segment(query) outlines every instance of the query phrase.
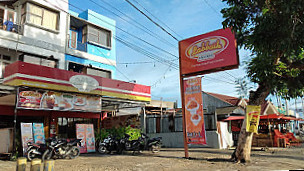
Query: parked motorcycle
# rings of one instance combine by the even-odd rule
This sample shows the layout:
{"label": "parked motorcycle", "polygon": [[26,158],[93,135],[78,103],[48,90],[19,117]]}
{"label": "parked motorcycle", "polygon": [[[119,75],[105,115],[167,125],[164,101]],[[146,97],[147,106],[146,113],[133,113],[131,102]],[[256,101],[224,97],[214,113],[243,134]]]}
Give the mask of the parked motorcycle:
{"label": "parked motorcycle", "polygon": [[157,137],[150,139],[147,135],[142,133],[141,135],[145,141],[145,150],[148,150],[154,152],[152,153],[156,153],[159,152],[162,144],[162,137]]}
{"label": "parked motorcycle", "polygon": [[119,141],[115,138],[111,136],[109,136],[104,139],[104,140],[99,142],[98,151],[99,153],[103,154],[107,153],[109,154],[113,151],[117,151],[115,152],[120,153],[120,149],[119,145],[120,147]]}
{"label": "parked motorcycle", "polygon": [[134,155],[136,151],[139,152],[146,150],[152,151],[154,153],[159,152],[162,142],[162,138],[160,137],[150,139],[146,134],[141,134],[141,136],[136,140],[129,140],[130,136],[131,135],[126,134],[125,137],[120,140],[120,147],[122,148],[121,151],[133,151],[133,153]]}
{"label": "parked motorcycle", "polygon": [[27,145],[28,146],[27,151],[27,159],[30,161],[35,158],[41,158],[43,154],[46,150],[47,149],[47,145],[45,144],[41,144],[32,142],[28,142]]}
{"label": "parked motorcycle", "polygon": [[75,158],[75,157],[79,156],[80,152],[78,148],[77,149],[77,145],[80,145],[81,147],[81,139],[76,139],[69,142],[66,141],[68,140],[52,138],[49,143],[48,149],[44,152],[42,156],[42,160],[53,158],[54,159],[60,158],[64,158],[68,157],[71,159]]}

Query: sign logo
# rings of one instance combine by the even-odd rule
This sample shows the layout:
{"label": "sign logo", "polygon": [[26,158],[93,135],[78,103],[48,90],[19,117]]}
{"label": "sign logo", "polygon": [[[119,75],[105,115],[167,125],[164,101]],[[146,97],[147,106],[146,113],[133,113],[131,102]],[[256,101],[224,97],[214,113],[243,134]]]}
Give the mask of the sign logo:
{"label": "sign logo", "polygon": [[208,60],[215,58],[215,55],[220,53],[226,49],[228,47],[229,43],[228,39],[224,37],[220,36],[212,36],[197,41],[191,44],[186,50],[186,56],[191,59],[195,59],[199,62],[205,61]]}
{"label": "sign logo", "polygon": [[89,92],[98,88],[99,84],[97,80],[92,77],[87,76],[83,75],[74,75],[76,76],[72,76],[69,80],[69,82],[81,92]]}

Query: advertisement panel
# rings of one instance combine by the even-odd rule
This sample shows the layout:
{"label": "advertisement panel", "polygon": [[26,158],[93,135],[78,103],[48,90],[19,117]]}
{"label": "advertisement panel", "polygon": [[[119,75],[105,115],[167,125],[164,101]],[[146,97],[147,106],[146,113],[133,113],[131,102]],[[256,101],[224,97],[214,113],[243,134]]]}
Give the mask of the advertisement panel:
{"label": "advertisement panel", "polygon": [[86,142],[86,128],[85,124],[76,124],[76,138],[78,139],[82,139],[81,142],[81,146],[79,147],[80,151],[80,153],[87,153]]}
{"label": "advertisement panel", "polygon": [[44,128],[43,123],[33,123],[33,129],[34,141],[35,143],[39,143],[43,144],[45,143],[45,139]]}
{"label": "advertisement panel", "polygon": [[260,116],[261,107],[259,106],[255,106],[247,105],[246,110],[246,131],[249,132],[258,133],[258,128]]}
{"label": "advertisement panel", "polygon": [[84,95],[64,93],[52,91],[40,90],[33,90],[25,88],[21,89],[19,89],[18,95],[18,99],[17,108],[26,109],[52,110],[69,111],[80,111],[97,112],[101,112],[101,97],[94,96],[90,95]]}
{"label": "advertisement panel", "polygon": [[21,123],[21,135],[22,145],[23,151],[23,155],[26,155],[26,151],[28,146],[27,145],[28,142],[33,142],[32,124],[33,123]]}
{"label": "advertisement panel", "polygon": [[80,152],[81,153],[95,152],[95,144],[94,129],[93,124],[76,124],[76,135],[77,139],[82,139],[81,143]]}
{"label": "advertisement panel", "polygon": [[183,75],[192,74],[196,75],[200,74],[213,72],[228,69],[237,68],[239,64],[236,42],[234,35],[229,28],[225,28],[227,29],[222,29],[214,31],[186,39],[179,42],[180,58],[181,62],[181,74]]}
{"label": "advertisement panel", "polygon": [[87,152],[95,152],[95,142],[94,133],[94,129],[93,124],[86,124],[86,138]]}
{"label": "advertisement panel", "polygon": [[186,140],[188,144],[206,144],[206,140],[204,122],[203,110],[202,101],[201,82],[201,79],[202,78],[199,77],[190,79],[184,81],[185,105],[185,110],[186,132],[187,140]]}

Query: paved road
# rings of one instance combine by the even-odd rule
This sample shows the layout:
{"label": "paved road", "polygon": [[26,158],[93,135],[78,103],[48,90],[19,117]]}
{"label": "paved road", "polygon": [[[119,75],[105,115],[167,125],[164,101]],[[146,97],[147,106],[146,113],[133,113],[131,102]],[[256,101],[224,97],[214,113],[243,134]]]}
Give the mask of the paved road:
{"label": "paved road", "polygon": [[[122,170],[126,171],[130,170],[134,171],[149,170],[155,170],[159,171],[164,170],[239,170],[279,170],[300,169],[304,169],[304,148],[272,149],[265,151],[257,150],[253,150],[250,164],[236,164],[228,161],[233,150],[222,150],[206,148],[198,148],[190,149],[190,155],[191,159],[183,159],[184,153],[182,148],[164,148],[158,154],[153,154],[149,152],[145,152],[141,154],[131,155],[133,154],[115,155],[110,155],[88,154],[82,155],[75,159],[70,160],[68,159],[55,160],[55,170],[58,171],[64,170],[66,171],[70,170],[77,171],[95,171],[99,170],[110,171]],[[2,171],[15,170],[15,162],[7,161],[0,161],[0,170]]]}

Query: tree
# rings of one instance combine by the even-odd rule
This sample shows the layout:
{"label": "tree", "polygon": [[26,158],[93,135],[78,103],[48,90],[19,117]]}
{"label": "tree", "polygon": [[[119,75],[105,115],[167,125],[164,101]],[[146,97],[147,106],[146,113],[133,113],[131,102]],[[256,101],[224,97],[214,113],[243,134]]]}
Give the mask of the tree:
{"label": "tree", "polygon": [[253,88],[249,86],[246,80],[246,77],[241,77],[243,78],[237,78],[235,82],[236,86],[235,87],[237,92],[239,96],[239,98],[248,98],[249,90],[251,88]]}
{"label": "tree", "polygon": [[[251,81],[258,84],[258,88],[254,91],[250,91],[249,104],[254,105],[261,105],[269,94],[276,90],[288,98],[292,98],[300,96],[303,91],[304,77],[304,51],[304,0],[222,0],[227,3],[228,7],[221,10],[224,18],[223,27],[230,27],[235,32],[238,44],[242,48],[247,49],[251,51],[251,58],[247,65],[247,75]],[[243,124],[239,139],[238,145],[232,156],[232,160],[245,162],[250,161],[251,144],[252,138],[252,133],[247,133]]]}

